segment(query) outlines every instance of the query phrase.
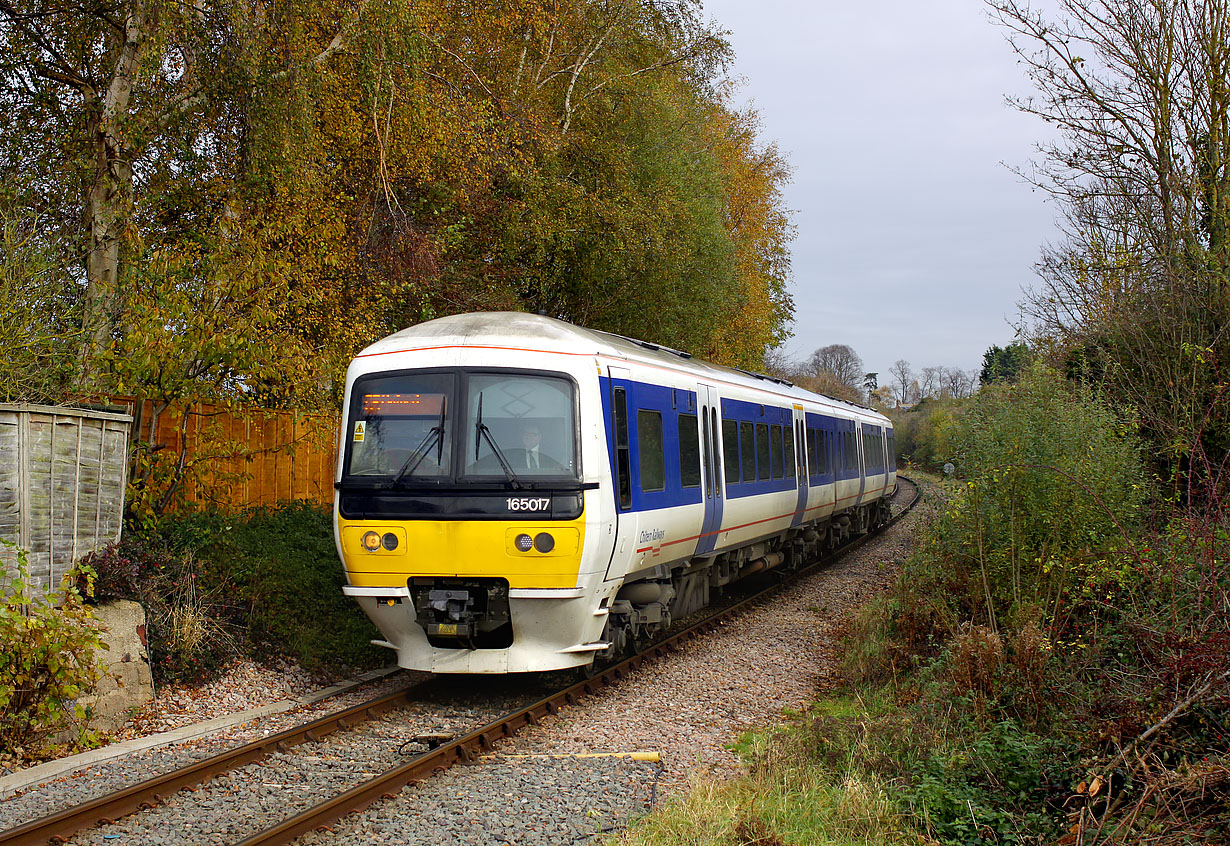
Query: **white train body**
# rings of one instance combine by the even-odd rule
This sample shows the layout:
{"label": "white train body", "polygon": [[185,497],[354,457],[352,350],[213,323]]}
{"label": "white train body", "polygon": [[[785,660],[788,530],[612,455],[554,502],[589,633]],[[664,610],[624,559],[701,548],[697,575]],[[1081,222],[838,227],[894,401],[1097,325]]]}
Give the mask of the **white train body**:
{"label": "white train body", "polygon": [[350,584],[345,588],[377,625],[403,667],[441,673],[503,673],[564,669],[606,657],[708,603],[710,592],[752,572],[794,562],[884,521],[896,482],[891,423],[882,415],[761,376],[697,361],[679,353],[534,315],[495,312],[442,318],[397,333],[365,349],[348,368],[335,500],[336,541]]}

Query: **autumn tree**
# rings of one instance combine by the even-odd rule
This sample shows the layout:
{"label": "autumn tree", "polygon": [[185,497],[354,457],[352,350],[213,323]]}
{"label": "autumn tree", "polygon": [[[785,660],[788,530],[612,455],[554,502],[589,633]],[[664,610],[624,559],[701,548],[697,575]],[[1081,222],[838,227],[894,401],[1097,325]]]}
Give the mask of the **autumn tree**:
{"label": "autumn tree", "polygon": [[754,112],[714,109],[707,125],[711,144],[724,177],[723,206],[725,227],[732,241],[737,283],[727,300],[707,346],[700,351],[705,358],[720,363],[747,368],[760,368],[766,350],[785,342],[794,304],[787,288],[791,275],[789,245],[795,234],[781,193],[792,172],[776,145],[761,146],[757,141],[758,119]]}
{"label": "autumn tree", "polygon": [[39,243],[51,244],[72,308],[61,312],[82,328],[92,388],[158,395],[164,401],[207,398],[281,406],[332,403],[343,363],[367,342],[424,319],[469,310],[530,310],[679,347],[734,364],[760,366],[766,349],[787,335],[790,224],[780,194],[790,171],[775,148],[758,143],[755,115],[731,110],[717,80],[730,57],[729,43],[704,20],[699,2],[431,0],[247,6],[175,7],[139,0],[48,7],[37,0],[0,0],[0,102],[20,119],[0,141],[1,174],[28,179],[28,189],[6,206],[37,222]]}

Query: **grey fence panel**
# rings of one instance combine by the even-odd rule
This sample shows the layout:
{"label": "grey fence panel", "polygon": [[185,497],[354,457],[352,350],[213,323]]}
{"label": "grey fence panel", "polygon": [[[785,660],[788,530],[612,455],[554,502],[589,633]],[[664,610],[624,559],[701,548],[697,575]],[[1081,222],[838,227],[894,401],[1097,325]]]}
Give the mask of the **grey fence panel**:
{"label": "grey fence panel", "polygon": [[[64,573],[82,556],[119,539],[128,461],[129,415],[57,407],[0,405],[0,537],[26,550],[30,579],[45,589],[57,587]],[[0,563],[8,574],[15,564],[15,550],[4,545],[0,550]]]}

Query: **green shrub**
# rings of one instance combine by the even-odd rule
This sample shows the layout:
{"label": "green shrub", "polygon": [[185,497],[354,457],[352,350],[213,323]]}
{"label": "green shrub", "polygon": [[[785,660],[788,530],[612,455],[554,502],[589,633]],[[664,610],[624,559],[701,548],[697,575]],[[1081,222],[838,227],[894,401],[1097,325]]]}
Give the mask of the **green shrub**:
{"label": "green shrub", "polygon": [[1133,580],[1132,540],[1141,525],[1146,481],[1132,422],[1090,391],[1065,381],[1042,365],[1033,365],[1014,384],[987,386],[959,420],[953,436],[959,476],[963,479],[932,531],[930,551],[936,563],[968,572],[976,591],[968,598],[992,628],[1021,606],[1039,606],[1052,617],[1065,592],[1076,586]]}
{"label": "green shrub", "polygon": [[290,656],[309,669],[342,670],[379,665],[389,654],[369,644],[379,633],[354,602],[343,594],[344,574],[335,549],[329,511],[302,500],[231,514],[209,509],[164,517],[146,539],[133,536],[89,560],[99,573],[99,595],[136,599],[147,607],[151,655],[156,679],[163,681],[196,681],[209,677],[236,656]]}
{"label": "green shrub", "polygon": [[1063,801],[1067,798],[1070,775],[1066,744],[1028,732],[1009,720],[983,728],[965,727],[961,742],[933,750],[904,792],[914,811],[914,816],[925,821],[928,834],[943,844],[998,844],[1055,842],[1062,832],[1064,816]]}
{"label": "green shrub", "polygon": [[[310,502],[300,501],[251,510],[241,517],[217,524],[217,515],[212,517],[216,530],[204,544],[194,540],[198,553],[232,580],[249,609],[252,636],[256,645],[274,652],[292,655],[307,668],[372,667],[389,658],[390,653],[371,645],[370,641],[381,636],[355,602],[341,592],[346,579],[335,548],[330,511]],[[183,524],[180,529],[189,537],[194,528]]]}
{"label": "green shrub", "polygon": [[66,574],[58,597],[31,588],[25,551],[17,549],[15,570],[0,582],[0,754],[21,758],[35,753],[53,735],[75,727],[79,744],[89,738],[85,727],[86,709],[76,703],[77,697],[94,686],[102,671],[97,654],[103,643],[91,609],[84,602],[77,582],[83,581],[88,595],[94,574],[86,567],[75,569]]}

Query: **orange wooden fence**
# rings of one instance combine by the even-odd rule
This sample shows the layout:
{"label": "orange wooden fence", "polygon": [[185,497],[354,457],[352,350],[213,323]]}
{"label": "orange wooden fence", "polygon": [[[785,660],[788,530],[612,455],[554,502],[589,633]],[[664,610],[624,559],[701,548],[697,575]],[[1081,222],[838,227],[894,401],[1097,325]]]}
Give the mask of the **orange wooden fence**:
{"label": "orange wooden fence", "polygon": [[134,418],[132,443],[140,450],[149,449],[146,455],[154,457],[163,473],[181,463],[184,468],[182,487],[177,501],[210,504],[229,509],[271,504],[290,499],[306,499],[325,504],[332,503],[339,420],[336,414],[225,408],[196,403],[185,411],[173,408],[158,411],[152,401],[130,402]]}

